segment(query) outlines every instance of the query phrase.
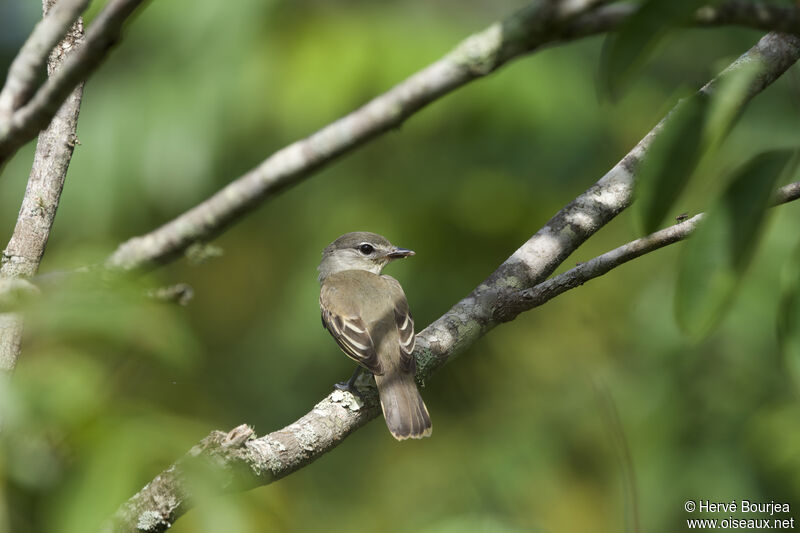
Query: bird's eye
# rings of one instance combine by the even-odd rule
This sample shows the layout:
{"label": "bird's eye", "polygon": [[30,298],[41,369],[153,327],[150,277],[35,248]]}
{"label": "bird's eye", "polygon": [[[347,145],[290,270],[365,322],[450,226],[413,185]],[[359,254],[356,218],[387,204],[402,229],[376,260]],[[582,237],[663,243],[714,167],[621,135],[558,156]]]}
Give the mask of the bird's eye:
{"label": "bird's eye", "polygon": [[369,255],[374,252],[374,247],[368,243],[364,243],[364,244],[359,245],[358,250],[364,255]]}

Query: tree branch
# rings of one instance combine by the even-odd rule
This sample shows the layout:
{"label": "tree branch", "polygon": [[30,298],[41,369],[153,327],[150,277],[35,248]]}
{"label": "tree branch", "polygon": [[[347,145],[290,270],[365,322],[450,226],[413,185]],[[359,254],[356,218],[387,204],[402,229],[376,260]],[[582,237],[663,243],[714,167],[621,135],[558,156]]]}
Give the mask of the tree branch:
{"label": "tree branch", "polygon": [[[224,475],[225,479],[218,488],[221,492],[268,484],[305,466],[336,446],[348,435],[381,413],[374,387],[361,381],[358,386],[364,401],[346,392],[335,390],[299,420],[277,431],[256,439],[252,429],[244,425],[226,433],[215,431],[125,503],[106,526],[105,531],[131,531],[163,532],[192,506],[191,491],[184,472],[199,463]],[[415,354],[418,364],[417,378],[422,383],[452,357],[469,346],[500,322],[494,315],[495,305],[508,295],[535,285],[549,276],[558,265],[584,241],[631,203],[634,172],[645,151],[661,129],[668,115],[639,144],[600,180],[558,213],[469,295],[417,335]],[[710,92],[720,78],[754,61],[760,62],[763,73],[741,101],[742,106],[777,78],[800,57],[800,38],[769,34],[700,91]]]}
{"label": "tree branch", "polygon": [[697,11],[695,17],[696,24],[703,26],[738,25],[763,30],[796,34],[800,34],[800,9],[794,6],[783,5],[761,2],[752,2],[737,0],[730,0],[717,5],[704,6]]}
{"label": "tree branch", "polygon": [[[493,309],[493,317],[498,322],[510,321],[523,312],[542,305],[553,298],[590,280],[605,274],[623,264],[641,256],[685,239],[693,233],[702,219],[706,216],[703,212],[689,219],[626,244],[583,263],[559,275],[549,279],[533,287],[507,294],[498,300]],[[800,182],[794,182],[779,189],[775,192],[771,206],[776,206],[800,199]]]}
{"label": "tree branch", "polygon": [[123,23],[144,0],[110,0],[93,21],[81,46],[70,55],[59,70],[42,85],[30,100],[7,117],[0,116],[0,167],[15,153],[17,149],[31,139],[41,130],[47,126],[69,94],[97,68],[113,45],[119,40]]}
{"label": "tree branch", "polygon": [[46,63],[48,56],[53,48],[64,36],[79,16],[87,7],[89,0],[63,0],[56,4],[36,26],[16,57],[10,66],[5,84],[0,94],[0,120],[9,120],[12,113],[27,101],[34,92],[39,73]]}
{"label": "tree branch", "polygon": [[[40,134],[30,175],[14,231],[0,261],[0,279],[13,279],[32,276],[36,273],[46,246],[59,202],[66,175],[77,139],[76,130],[83,89],[82,82],[72,92],[53,118],[48,128]],[[0,317],[0,372],[8,372],[13,369],[20,352],[23,325],[20,313],[2,313]],[[62,65],[80,46],[84,36],[82,19],[78,18],[48,59],[48,75],[52,77],[57,75]],[[48,12],[55,11],[62,3],[55,0],[43,0],[45,19],[49,18]]]}

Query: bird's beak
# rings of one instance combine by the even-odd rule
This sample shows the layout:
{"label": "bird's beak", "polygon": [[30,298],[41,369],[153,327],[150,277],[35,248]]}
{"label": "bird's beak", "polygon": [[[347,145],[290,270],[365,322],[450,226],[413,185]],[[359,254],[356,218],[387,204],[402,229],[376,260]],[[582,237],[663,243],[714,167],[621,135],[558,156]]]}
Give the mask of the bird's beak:
{"label": "bird's beak", "polygon": [[387,254],[387,258],[388,257],[392,259],[396,259],[403,258],[415,255],[414,251],[407,249],[399,248],[395,248]]}

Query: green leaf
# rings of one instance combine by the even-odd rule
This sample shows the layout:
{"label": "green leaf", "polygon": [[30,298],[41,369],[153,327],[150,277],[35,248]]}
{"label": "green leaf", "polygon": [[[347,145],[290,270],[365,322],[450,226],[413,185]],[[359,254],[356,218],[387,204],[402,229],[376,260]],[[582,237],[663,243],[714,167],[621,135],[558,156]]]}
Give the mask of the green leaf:
{"label": "green leaf", "polygon": [[749,87],[763,71],[765,65],[759,60],[742,61],[738,62],[735,67],[730,69],[720,77],[719,81],[713,89],[710,106],[708,110],[704,141],[707,146],[718,146],[725,138],[740,115],[748,93]]}
{"label": "green leaf", "polygon": [[763,70],[763,64],[757,61],[750,61],[737,66],[724,74],[715,85],[711,94],[697,93],[681,103],[671,115],[647,152],[640,168],[636,182],[637,192],[637,210],[643,233],[648,234],[657,230],[686,187],[704,155],[714,152],[730,131],[741,113],[750,84]]}
{"label": "green leaf", "polygon": [[645,0],[637,11],[627,19],[618,31],[609,35],[604,44],[600,70],[601,89],[612,99],[616,99],[637,73],[641,70],[661,39],[674,27],[687,20],[696,9],[705,3],[698,0]]}
{"label": "green leaf", "polygon": [[647,234],[655,232],[687,184],[704,152],[703,132],[709,101],[705,95],[695,94],[682,102],[670,116],[648,150],[638,172],[636,183],[636,205],[643,232]]}
{"label": "green leaf", "polygon": [[732,300],[739,281],[746,269],[757,246],[770,196],[783,171],[793,160],[793,152],[786,150],[764,152],[751,159],[739,168],[722,196],[709,212],[687,244],[678,278],[676,296],[676,312],[679,325],[687,335],[696,340],[703,338],[718,324]]}
{"label": "green leaf", "polygon": [[777,317],[777,334],[783,363],[796,388],[800,386],[800,245],[798,245],[792,255],[784,266],[781,277],[781,297]]}

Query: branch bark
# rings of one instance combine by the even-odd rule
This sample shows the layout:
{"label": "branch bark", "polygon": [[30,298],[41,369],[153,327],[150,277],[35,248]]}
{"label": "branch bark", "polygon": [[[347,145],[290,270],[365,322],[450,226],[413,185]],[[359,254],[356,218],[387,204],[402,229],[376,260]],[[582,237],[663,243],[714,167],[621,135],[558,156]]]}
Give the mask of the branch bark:
{"label": "branch bark", "polygon": [[9,120],[14,111],[23,105],[35,91],[38,74],[46,63],[49,55],[54,46],[62,39],[88,5],[89,0],[63,0],[56,4],[36,26],[16,57],[10,66],[5,84],[0,94],[0,120]]}
{"label": "branch bark", "polygon": [[[53,118],[48,128],[40,134],[30,175],[14,231],[0,261],[0,277],[4,280],[30,277],[36,273],[48,240],[75,145],[77,141],[76,130],[84,84],[80,83],[72,92]],[[1,313],[0,318],[0,371],[7,372],[13,370],[20,352],[23,329],[22,316],[18,313]],[[50,54],[48,61],[48,75],[52,77],[57,75],[62,65],[80,46],[84,36],[82,19],[78,18],[61,41]],[[62,4],[53,0],[44,0],[43,5],[46,20],[50,12]]]}
{"label": "branch bark", "polygon": [[[191,507],[191,487],[184,473],[200,464],[224,475],[225,479],[217,488],[221,492],[268,484],[305,466],[336,446],[348,435],[381,413],[375,389],[362,381],[357,384],[364,400],[342,391],[334,391],[300,419],[282,429],[258,438],[247,425],[240,426],[228,433],[215,431],[125,503],[106,526],[104,531],[131,531],[162,532]],[[668,119],[669,114],[627,155],[600,180],[559,212],[468,296],[456,304],[444,315],[417,335],[415,354],[418,362],[417,378],[422,383],[451,358],[500,323],[494,311],[498,303],[510,295],[540,283],[583,242],[631,203],[635,170],[647,148]],[[742,106],[776,79],[800,57],[800,39],[770,33],[716,78],[702,88],[701,92],[710,92],[721,78],[751,62],[759,61],[763,74],[751,87],[741,102]]]}
{"label": "branch bark", "polygon": [[704,6],[697,11],[695,17],[695,22],[699,25],[717,26],[722,25],[738,25],[763,30],[796,34],[800,34],[800,11],[798,7],[761,2],[752,2],[735,0],[721,3],[717,5]]}
{"label": "branch bark", "polygon": [[88,30],[84,42],[65,60],[63,65],[45,82],[27,102],[8,116],[0,115],[0,167],[24,144],[31,139],[51,121],[65,100],[100,64],[112,46],[119,40],[123,23],[144,0],[110,0],[100,13],[96,16]]}
{"label": "branch bark", "polygon": [[[561,294],[609,272],[615,268],[638,257],[683,240],[690,237],[705,216],[703,212],[684,221],[628,243],[583,263],[557,276],[551,278],[533,287],[511,293],[499,299],[493,307],[493,318],[498,322],[509,322],[521,313],[539,306]],[[773,207],[800,199],[800,182],[794,182],[778,189],[775,193],[771,205]]]}

